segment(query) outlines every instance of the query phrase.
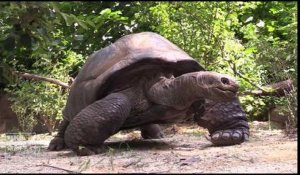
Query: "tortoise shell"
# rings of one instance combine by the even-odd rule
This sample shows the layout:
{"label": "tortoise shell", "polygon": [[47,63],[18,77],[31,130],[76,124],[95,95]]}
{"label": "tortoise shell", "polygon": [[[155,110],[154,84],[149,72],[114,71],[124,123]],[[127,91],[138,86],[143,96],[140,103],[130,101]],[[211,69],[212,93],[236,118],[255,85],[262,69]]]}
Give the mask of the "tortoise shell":
{"label": "tortoise shell", "polygon": [[162,71],[169,71],[176,77],[189,72],[194,72],[204,70],[198,63],[198,62],[170,41],[158,34],[151,32],[142,32],[124,36],[112,44],[91,54],[89,57],[72,84],[64,111],[64,118],[70,121],[77,113],[90,104],[106,96],[116,85],[121,86],[126,86],[126,83],[133,78],[140,77],[146,73],[151,76],[152,73]]}

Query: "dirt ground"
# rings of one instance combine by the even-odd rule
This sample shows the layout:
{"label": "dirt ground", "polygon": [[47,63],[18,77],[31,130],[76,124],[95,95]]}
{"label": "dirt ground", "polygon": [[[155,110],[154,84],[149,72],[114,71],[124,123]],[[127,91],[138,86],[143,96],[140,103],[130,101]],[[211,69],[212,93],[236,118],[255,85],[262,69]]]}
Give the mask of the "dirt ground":
{"label": "dirt ground", "polygon": [[289,137],[285,136],[282,130],[268,129],[268,122],[252,122],[250,140],[239,145],[220,147],[213,146],[205,137],[207,130],[199,128],[195,125],[183,126],[169,126],[165,128],[166,136],[164,139],[151,140],[141,140],[139,131],[125,132],[118,133],[107,140],[105,144],[105,149],[102,154],[80,157],[76,156],[72,151],[68,150],[53,152],[47,151],[47,147],[52,137],[48,134],[31,136],[26,140],[23,135],[0,135],[0,173],[297,173],[297,136]]}

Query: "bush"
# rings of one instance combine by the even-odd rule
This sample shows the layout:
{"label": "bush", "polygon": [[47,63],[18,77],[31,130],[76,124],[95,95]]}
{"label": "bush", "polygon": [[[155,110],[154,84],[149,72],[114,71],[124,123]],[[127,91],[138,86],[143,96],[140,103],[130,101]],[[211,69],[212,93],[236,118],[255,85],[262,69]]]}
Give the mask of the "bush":
{"label": "bush", "polygon": [[[10,100],[13,102],[12,109],[17,114],[21,130],[21,131],[26,132],[31,132],[33,127],[39,122],[46,125],[50,134],[56,125],[63,117],[62,110],[66,102],[68,91],[65,89],[55,84],[52,84],[48,82],[34,81],[24,80],[20,80],[20,81],[7,87],[6,90],[11,96]],[[69,77],[69,70],[73,70],[73,67],[83,62],[83,57],[71,51],[67,52],[64,63],[58,63],[45,71],[50,73],[43,75],[42,73],[38,74],[47,77],[52,77],[68,83]]]}

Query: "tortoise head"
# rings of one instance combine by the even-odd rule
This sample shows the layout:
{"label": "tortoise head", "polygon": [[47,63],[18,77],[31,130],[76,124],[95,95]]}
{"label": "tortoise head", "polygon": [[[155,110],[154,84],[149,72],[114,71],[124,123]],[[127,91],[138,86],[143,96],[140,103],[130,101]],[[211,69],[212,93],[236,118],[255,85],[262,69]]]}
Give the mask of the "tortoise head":
{"label": "tortoise head", "polygon": [[239,85],[238,84],[234,78],[228,75],[215,72],[207,71],[199,71],[201,72],[197,72],[196,77],[197,81],[197,85],[201,90],[201,94],[204,98],[212,100],[221,101],[219,100],[224,101],[231,100],[237,96],[237,93],[239,89]]}

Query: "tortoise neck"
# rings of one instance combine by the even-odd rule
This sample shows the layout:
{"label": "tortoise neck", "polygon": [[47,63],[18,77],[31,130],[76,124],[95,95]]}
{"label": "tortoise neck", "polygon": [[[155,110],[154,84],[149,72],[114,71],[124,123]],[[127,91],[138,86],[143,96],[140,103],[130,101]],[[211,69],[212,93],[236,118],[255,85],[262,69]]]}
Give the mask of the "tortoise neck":
{"label": "tortoise neck", "polygon": [[174,77],[168,78],[161,76],[158,81],[149,88],[147,95],[151,101],[155,102],[155,103],[172,107],[179,110],[185,109],[190,107],[194,102],[198,100],[203,99],[203,97],[200,97],[199,94],[203,94],[204,92],[202,89],[197,86],[197,73],[188,73],[190,74],[185,74],[175,78]]}

